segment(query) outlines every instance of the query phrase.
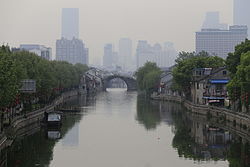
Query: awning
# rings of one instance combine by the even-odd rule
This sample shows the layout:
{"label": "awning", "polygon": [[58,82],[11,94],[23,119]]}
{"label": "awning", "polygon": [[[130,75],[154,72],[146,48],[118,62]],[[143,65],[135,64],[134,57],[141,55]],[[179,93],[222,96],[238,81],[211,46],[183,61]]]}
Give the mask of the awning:
{"label": "awning", "polygon": [[226,84],[230,81],[227,79],[212,79],[208,81],[211,83],[214,84]]}
{"label": "awning", "polygon": [[227,98],[225,97],[203,97],[203,99],[214,100],[223,100]]}

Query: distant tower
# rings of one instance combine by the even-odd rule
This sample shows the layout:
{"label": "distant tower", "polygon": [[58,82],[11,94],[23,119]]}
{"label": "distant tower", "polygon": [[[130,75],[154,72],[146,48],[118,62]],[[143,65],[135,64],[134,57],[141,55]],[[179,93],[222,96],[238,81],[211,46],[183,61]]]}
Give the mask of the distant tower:
{"label": "distant tower", "polygon": [[79,9],[77,8],[63,8],[62,11],[62,38],[66,38],[66,39],[70,40],[74,38],[78,39],[79,37]]}
{"label": "distant tower", "polygon": [[111,68],[113,63],[113,45],[111,44],[106,44],[104,48],[103,62],[103,66],[106,68]]}
{"label": "distant tower", "polygon": [[77,8],[65,8],[63,9],[62,10],[62,34],[61,39],[57,40],[56,43],[56,60],[61,61],[66,61],[73,64],[79,63],[84,64],[88,64],[89,54],[89,50],[85,46],[84,42],[80,39],[79,38],[79,9]]}
{"label": "distant tower", "polygon": [[119,64],[122,68],[122,69],[126,71],[130,71],[133,70],[134,65],[135,66],[132,55],[132,41],[128,38],[123,38],[119,40]]}
{"label": "distant tower", "polygon": [[[250,9],[249,11],[250,4],[250,0],[234,0],[234,25],[247,25],[248,27],[248,29],[250,29]],[[250,32],[249,30],[248,32],[248,38],[250,33]]]}

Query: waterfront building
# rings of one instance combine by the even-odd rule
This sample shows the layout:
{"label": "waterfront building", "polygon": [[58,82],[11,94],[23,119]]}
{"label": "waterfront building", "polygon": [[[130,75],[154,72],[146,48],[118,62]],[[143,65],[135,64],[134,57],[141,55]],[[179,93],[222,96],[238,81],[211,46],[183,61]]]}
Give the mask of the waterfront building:
{"label": "waterfront building", "polygon": [[119,40],[119,55],[118,62],[120,66],[121,66],[124,71],[130,71],[134,70],[134,66],[135,64],[133,60],[132,53],[132,41],[128,38],[123,38]]}
{"label": "waterfront building", "polygon": [[228,95],[227,91],[226,86],[229,82],[230,79],[228,70],[224,67],[220,67],[222,68],[213,68],[215,69],[209,68],[198,68],[193,70],[192,82],[191,87],[191,92],[192,102],[196,104],[203,104],[220,106],[224,106],[229,104],[228,101]]}
{"label": "waterfront building", "polygon": [[52,49],[49,47],[45,47],[44,45],[30,44],[22,44],[21,43],[20,48],[17,49],[16,47],[13,51],[17,51],[24,50],[29,52],[34,53],[40,57],[41,57],[48,60],[52,60]]}
{"label": "waterfront building", "polygon": [[[250,12],[249,8],[250,6],[250,0],[234,0],[234,24],[237,25],[244,25],[248,26],[249,29],[250,27],[250,18],[249,20]],[[249,37],[249,33],[248,31],[248,35]]]}
{"label": "waterfront building", "polygon": [[61,61],[66,61],[73,64],[79,63],[84,64],[88,64],[88,57],[89,53],[88,48],[85,47],[85,45],[82,40],[74,38],[71,40],[65,39],[67,38],[63,38],[61,39],[56,41],[56,60]]}
{"label": "waterfront building", "polygon": [[196,52],[199,53],[203,51],[207,52],[211,55],[215,55],[225,59],[227,57],[228,53],[234,52],[235,50],[235,46],[239,44],[244,41],[247,37],[247,33],[248,29],[247,26],[240,26],[236,25],[234,26],[230,26],[229,30],[213,29],[202,29],[201,31],[197,32],[196,33]]}
{"label": "waterfront building", "polygon": [[71,40],[74,38],[79,38],[79,9],[77,8],[63,8],[62,11],[62,32],[61,37],[66,39]]}
{"label": "waterfront building", "polygon": [[173,65],[174,63],[175,58],[176,58],[178,53],[175,50],[173,46],[173,43],[168,42],[164,44],[164,48],[159,44],[157,43],[153,46],[149,45],[147,41],[141,41],[138,41],[137,49],[136,50],[137,68],[141,67],[142,66],[147,62],[154,62],[160,67],[168,67]]}

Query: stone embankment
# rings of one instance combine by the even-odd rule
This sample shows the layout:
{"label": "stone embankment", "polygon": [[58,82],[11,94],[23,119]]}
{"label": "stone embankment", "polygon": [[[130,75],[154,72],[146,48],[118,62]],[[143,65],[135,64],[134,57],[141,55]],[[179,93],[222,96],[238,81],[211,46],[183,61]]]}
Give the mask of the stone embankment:
{"label": "stone embankment", "polygon": [[11,144],[13,140],[16,136],[20,136],[30,129],[29,127],[33,125],[37,125],[33,127],[40,127],[40,124],[44,117],[44,113],[46,112],[50,112],[54,111],[54,109],[62,104],[70,98],[78,95],[78,90],[74,90],[72,91],[66,92],[61,95],[61,96],[57,98],[49,105],[41,109],[28,113],[24,116],[24,115],[17,116],[12,119],[10,127],[9,127],[5,130],[5,134],[2,134],[2,136],[0,136],[0,148],[3,148]]}
{"label": "stone embankment", "polygon": [[195,114],[204,115],[205,115],[210,118],[218,118],[219,122],[229,128],[229,129],[236,130],[242,133],[242,137],[243,136],[250,139],[250,135],[249,137],[248,135],[250,131],[250,115],[246,113],[235,112],[229,109],[213,106],[207,105],[203,105],[195,104],[187,100],[180,96],[160,95],[152,95],[151,98],[155,100],[161,100],[177,102],[182,104],[190,111]]}

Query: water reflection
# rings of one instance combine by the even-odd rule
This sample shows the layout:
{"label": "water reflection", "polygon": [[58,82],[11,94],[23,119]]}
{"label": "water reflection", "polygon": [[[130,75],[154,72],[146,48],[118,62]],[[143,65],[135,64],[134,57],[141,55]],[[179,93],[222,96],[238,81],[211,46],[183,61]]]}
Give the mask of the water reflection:
{"label": "water reflection", "polygon": [[[172,141],[172,146],[176,149],[179,156],[187,159],[191,159],[198,162],[203,161],[229,161],[229,167],[250,167],[250,146],[249,141],[240,137],[237,133],[233,132],[234,133],[229,132],[226,127],[224,129],[219,127],[215,126],[214,122],[218,125],[219,120],[214,119],[212,123],[206,116],[196,115],[189,112],[183,107],[179,104],[172,102],[164,102],[150,101],[139,96],[137,104],[137,120],[144,125],[147,130],[154,129],[163,122],[171,126],[174,134],[174,137]],[[219,126],[223,127],[224,125]]]}
{"label": "water reflection", "polygon": [[137,102],[137,116],[136,118],[140,123],[144,125],[147,130],[155,129],[160,123],[161,122],[161,118],[159,106],[158,102],[154,101],[148,101],[150,100],[143,98],[145,97],[138,97]]}
{"label": "water reflection", "polygon": [[[135,167],[153,166],[160,167],[166,166],[171,160],[175,162],[175,167],[181,167],[184,165],[188,167],[201,166],[226,166],[229,162],[229,167],[250,167],[250,146],[248,140],[235,131],[229,131],[226,125],[217,123],[221,121],[214,119],[209,119],[205,116],[196,115],[189,112],[179,104],[171,102],[165,102],[153,101],[140,97],[136,98],[136,93],[129,93],[121,92],[117,91],[106,92],[91,100],[86,100],[82,103],[78,99],[65,104],[66,107],[73,105],[80,106],[87,110],[86,106],[95,106],[85,114],[67,114],[63,121],[63,126],[59,129],[47,129],[34,128],[37,130],[27,129],[23,129],[12,147],[7,150],[0,150],[0,167],[8,167],[60,166],[77,163],[72,166],[80,166],[80,165],[97,167],[101,165],[112,167],[120,166]],[[68,155],[66,160],[61,158]]]}

